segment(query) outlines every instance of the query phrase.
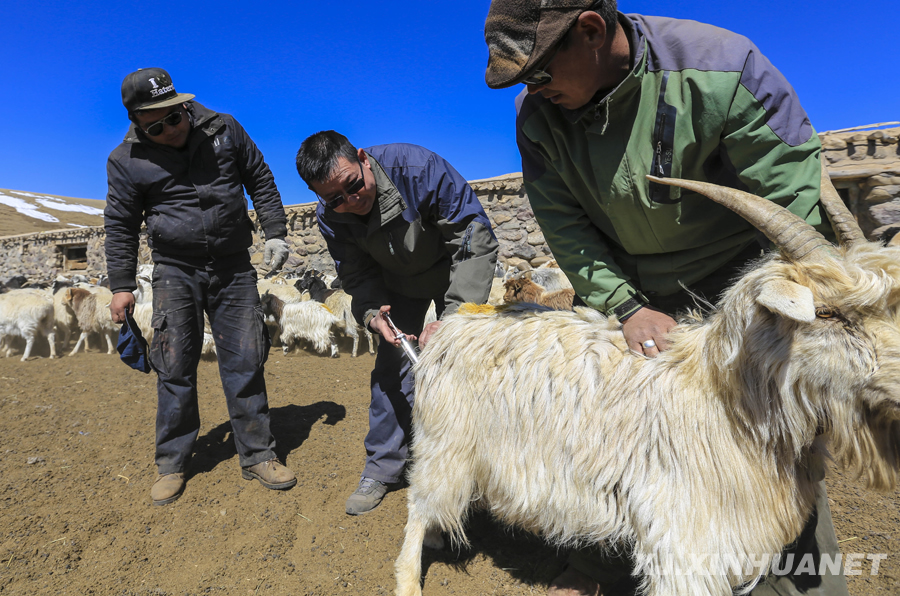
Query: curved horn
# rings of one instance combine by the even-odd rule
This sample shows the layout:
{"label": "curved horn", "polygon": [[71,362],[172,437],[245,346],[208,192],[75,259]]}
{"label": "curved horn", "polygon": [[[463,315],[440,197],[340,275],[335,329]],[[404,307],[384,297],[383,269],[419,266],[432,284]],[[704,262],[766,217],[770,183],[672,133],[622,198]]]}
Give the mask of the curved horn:
{"label": "curved horn", "polygon": [[825,166],[824,156],[822,156],[821,189],[820,201],[828,214],[839,244],[843,246],[850,247],[867,241],[857,221],[845,204],[833,184]]}
{"label": "curved horn", "polygon": [[768,200],[746,192],[705,182],[667,178],[663,179],[648,175],[647,178],[657,183],[684,188],[701,194],[737,213],[766,235],[780,250],[783,256],[794,261],[799,261],[809,257],[816,249],[823,248],[834,251],[834,246],[809,224],[801,218],[779,205]]}

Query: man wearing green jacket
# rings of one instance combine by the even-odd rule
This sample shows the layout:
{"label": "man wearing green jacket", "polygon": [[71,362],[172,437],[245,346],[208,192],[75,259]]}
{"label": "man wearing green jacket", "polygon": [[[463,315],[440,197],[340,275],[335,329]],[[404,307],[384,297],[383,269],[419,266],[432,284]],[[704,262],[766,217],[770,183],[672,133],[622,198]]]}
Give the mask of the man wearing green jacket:
{"label": "man wearing green jacket", "polygon": [[[526,192],[547,243],[581,299],[594,308],[619,320],[629,347],[652,358],[667,347],[666,334],[675,324],[675,312],[694,305],[685,287],[713,302],[746,263],[759,255],[764,246],[753,226],[731,211],[689,191],[648,182],[646,174],[704,181],[748,191],[776,202],[831,236],[820,202],[820,142],[789,83],[746,37],[693,21],[617,13],[615,0],[493,0],[484,29],[490,55],[485,80],[492,89],[524,83],[527,87],[517,99],[517,135]],[[630,591],[627,562],[575,552],[566,571],[550,587],[553,595],[616,594]],[[844,577],[791,574],[768,577],[752,594],[847,594]],[[804,553],[838,553],[823,485],[817,509],[794,550],[798,563]]]}

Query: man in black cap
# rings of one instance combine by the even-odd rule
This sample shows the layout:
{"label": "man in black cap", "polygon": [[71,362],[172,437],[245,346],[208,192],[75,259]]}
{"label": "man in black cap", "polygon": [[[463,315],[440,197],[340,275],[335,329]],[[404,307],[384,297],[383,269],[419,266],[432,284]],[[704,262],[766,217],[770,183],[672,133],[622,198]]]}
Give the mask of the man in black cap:
{"label": "man in black cap", "polygon": [[129,74],[122,84],[122,100],[132,124],[123,142],[110,155],[107,166],[109,190],[105,215],[107,269],[113,298],[110,306],[114,322],[121,323],[133,308],[139,236],[142,223],[146,223],[153,260],[153,336],[149,353],[150,363],[158,375],[158,405],[156,427],[156,460],[159,475],[150,492],[155,505],[169,504],[181,496],[185,483],[185,473],[199,429],[196,380],[206,312],[215,341],[219,368],[244,479],[256,479],[269,489],[287,489],[297,484],[294,474],[277,460],[270,423],[263,369],[270,345],[259,303],[256,272],[249,257],[253,226],[248,214],[244,188],[251,197],[266,238],[264,260],[271,270],[278,270],[289,257],[284,209],[271,172],[256,145],[232,116],[211,111],[193,100],[194,95],[177,93],[167,71],[150,67]]}
{"label": "man in black cap", "polygon": [[[745,190],[780,204],[831,236],[819,199],[821,170],[819,140],[789,83],[746,37],[693,21],[618,13],[615,0],[493,0],[484,26],[489,58],[485,81],[492,88],[527,85],[517,99],[516,127],[525,189],[547,243],[581,299],[590,306],[619,320],[628,347],[651,358],[667,348],[666,334],[675,324],[675,312],[694,306],[694,293],[713,301],[747,262],[760,255],[757,230],[742,218],[696,194],[647,181],[645,175],[694,179]],[[551,595],[626,594],[635,588],[627,560],[574,552],[569,567],[551,586]],[[847,594],[842,574],[796,573],[767,577],[752,594]],[[807,553],[839,555],[823,483],[817,495],[818,514],[814,513],[792,551],[799,563]]]}

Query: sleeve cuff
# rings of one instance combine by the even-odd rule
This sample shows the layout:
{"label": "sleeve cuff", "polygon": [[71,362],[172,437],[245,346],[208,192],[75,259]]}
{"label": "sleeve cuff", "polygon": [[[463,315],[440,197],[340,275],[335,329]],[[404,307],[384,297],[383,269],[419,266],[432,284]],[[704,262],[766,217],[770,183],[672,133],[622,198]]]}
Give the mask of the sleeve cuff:
{"label": "sleeve cuff", "polygon": [[380,311],[373,309],[366,311],[364,316],[363,321],[364,326],[367,331],[373,331],[369,326],[370,322],[377,316]]}
{"label": "sleeve cuff", "polygon": [[611,314],[615,315],[619,322],[622,323],[635,313],[641,308],[646,305],[633,297],[627,300],[623,303],[611,310]]}

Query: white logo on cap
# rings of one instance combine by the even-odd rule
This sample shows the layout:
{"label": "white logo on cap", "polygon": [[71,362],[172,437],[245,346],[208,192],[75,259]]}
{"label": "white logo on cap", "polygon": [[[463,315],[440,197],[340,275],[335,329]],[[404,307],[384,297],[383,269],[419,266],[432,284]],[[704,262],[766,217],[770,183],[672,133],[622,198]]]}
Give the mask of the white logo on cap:
{"label": "white logo on cap", "polygon": [[157,83],[155,82],[155,78],[148,78],[149,82],[153,85],[153,89],[157,89],[158,87]]}

